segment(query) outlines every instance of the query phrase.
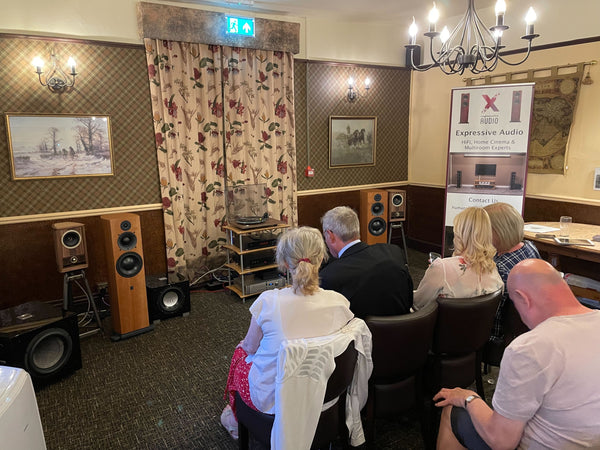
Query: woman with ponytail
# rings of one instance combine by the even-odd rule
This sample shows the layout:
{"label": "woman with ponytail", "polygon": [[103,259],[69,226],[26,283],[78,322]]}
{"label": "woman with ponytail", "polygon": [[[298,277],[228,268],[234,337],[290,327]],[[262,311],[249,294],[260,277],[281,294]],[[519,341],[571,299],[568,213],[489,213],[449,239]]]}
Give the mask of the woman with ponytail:
{"label": "woman with ponytail", "polygon": [[256,299],[250,308],[251,320],[247,335],[236,348],[231,363],[226,390],[226,399],[228,403],[221,416],[221,422],[235,440],[237,437],[237,421],[235,417],[235,392],[237,391],[246,404],[265,413],[274,413],[275,399],[275,380],[277,372],[277,357],[281,343],[288,339],[311,338],[332,334],[344,327],[353,317],[348,300],[342,295],[334,291],[321,289],[319,285],[318,272],[322,262],[327,257],[326,246],[321,234],[317,229],[309,227],[300,227],[288,231],[281,235],[276,252],[277,263],[282,271],[289,271],[292,281],[292,287],[265,291]]}

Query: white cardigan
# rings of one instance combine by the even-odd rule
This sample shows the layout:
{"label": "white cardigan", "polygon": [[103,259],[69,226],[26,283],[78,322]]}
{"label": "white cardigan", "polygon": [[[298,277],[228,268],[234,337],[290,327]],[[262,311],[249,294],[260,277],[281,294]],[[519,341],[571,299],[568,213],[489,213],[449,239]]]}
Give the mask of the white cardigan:
{"label": "white cardigan", "polygon": [[357,363],[354,370],[354,376],[346,398],[346,422],[349,432],[351,445],[357,446],[365,442],[360,413],[367,400],[368,394],[368,382],[373,366],[371,355],[371,333],[363,320],[354,317],[340,332],[328,336],[308,339],[296,339],[282,342],[278,356],[278,366],[275,395],[275,417],[271,437],[271,448],[275,450],[310,449],[323,404],[327,382],[335,367],[334,358],[342,353],[353,340],[358,354]]}

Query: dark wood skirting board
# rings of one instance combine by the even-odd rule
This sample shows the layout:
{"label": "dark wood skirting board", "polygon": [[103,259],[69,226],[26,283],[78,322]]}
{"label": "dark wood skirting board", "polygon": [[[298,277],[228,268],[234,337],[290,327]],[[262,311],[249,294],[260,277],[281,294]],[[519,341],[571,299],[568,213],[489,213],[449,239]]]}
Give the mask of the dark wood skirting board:
{"label": "dark wood skirting board", "polygon": [[[108,281],[101,216],[77,217],[78,218],[0,225],[0,252],[4,257],[4,266],[0,288],[0,309],[8,308],[31,300],[52,301],[63,298],[63,275],[57,271],[53,239],[52,224],[58,222],[76,222],[85,224],[85,230],[89,267],[85,269],[88,282],[94,293],[98,282]],[[144,266],[146,275],[166,272],[165,241],[162,209],[139,212],[141,221]],[[74,287],[73,296],[81,295],[78,289]]]}

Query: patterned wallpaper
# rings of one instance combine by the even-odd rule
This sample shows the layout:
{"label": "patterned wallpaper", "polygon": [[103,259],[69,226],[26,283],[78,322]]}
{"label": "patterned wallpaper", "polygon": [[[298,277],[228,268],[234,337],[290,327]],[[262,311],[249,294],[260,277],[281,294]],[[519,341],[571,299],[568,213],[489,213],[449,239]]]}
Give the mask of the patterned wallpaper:
{"label": "patterned wallpaper", "polygon": [[[410,72],[404,69],[375,66],[365,66],[296,60],[295,69],[296,139],[299,191],[380,183],[406,181],[408,177],[408,133],[410,85]],[[369,167],[341,168],[329,169],[329,119],[330,115],[339,116],[377,116],[376,153],[376,165]],[[373,81],[368,96],[350,104],[345,99],[347,88],[347,79],[352,76],[357,81],[359,88],[363,86],[364,79],[368,77]],[[310,145],[307,153],[306,104],[307,106],[306,89],[308,85],[309,124],[309,137]],[[304,170],[308,163],[315,171],[315,178],[304,177]],[[307,63],[308,65],[308,84],[306,83]],[[307,154],[311,154],[308,162]]]}
{"label": "patterned wallpaper", "polygon": [[[160,197],[150,101],[144,50],[142,46],[97,44],[89,42],[27,38],[0,35],[0,51],[3,61],[0,67],[0,156],[0,217],[5,217],[159,203]],[[8,141],[4,116],[6,112],[44,114],[93,114],[110,116],[115,171],[113,176],[20,180],[14,182],[11,178]],[[72,91],[59,94],[53,93],[40,85],[30,61],[39,54],[48,64],[50,52],[53,47],[63,65],[71,54],[76,59],[78,76]]]}
{"label": "patterned wallpaper", "polygon": [[[160,203],[160,195],[144,49],[139,45],[113,44],[6,35],[0,34],[0,50],[4,60],[0,67],[0,112],[0,156],[0,217],[7,217]],[[306,61],[295,60],[295,103],[297,163],[299,170],[298,187],[299,191],[379,183],[407,181],[408,172],[408,121],[410,86],[410,72],[405,69],[320,62],[309,62],[308,86],[310,111],[310,161],[307,157],[306,136]],[[8,143],[4,114],[8,112],[18,113],[79,114],[110,115],[115,169],[114,176],[19,180],[11,180]],[[377,116],[376,166],[328,169],[329,115]],[[47,61],[53,48],[63,64],[71,54],[76,59],[78,75],[73,91],[56,94],[41,86],[30,62],[38,54]],[[346,102],[347,79],[351,75],[362,84],[367,75],[373,82],[368,97],[351,104]],[[315,178],[305,178],[304,170],[308,163],[315,169]]]}

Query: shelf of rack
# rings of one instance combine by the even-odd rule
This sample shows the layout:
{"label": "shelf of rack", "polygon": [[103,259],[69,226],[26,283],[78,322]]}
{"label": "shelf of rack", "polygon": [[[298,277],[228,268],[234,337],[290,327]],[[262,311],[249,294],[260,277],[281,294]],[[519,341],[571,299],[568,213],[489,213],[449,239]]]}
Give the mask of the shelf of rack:
{"label": "shelf of rack", "polygon": [[[247,292],[247,288],[246,277],[248,276],[254,279],[254,275],[260,272],[275,269],[279,266],[275,263],[267,263],[250,268],[244,267],[244,259],[254,254],[268,251],[275,252],[277,246],[272,244],[275,236],[269,237],[256,248],[248,249],[243,249],[244,245],[244,236],[249,236],[253,234],[257,234],[282,231],[290,226],[283,222],[270,219],[262,226],[243,227],[241,226],[227,225],[223,227],[227,234],[227,243],[223,246],[227,252],[227,261],[225,265],[229,270],[228,283],[227,288],[243,299],[260,294],[263,290],[256,292]],[[232,278],[232,271],[236,273],[240,278],[239,283],[234,284]],[[289,286],[289,274],[285,275],[285,284]],[[280,287],[277,284],[272,287],[266,287],[264,290]],[[269,286],[270,280],[265,280],[266,286]],[[235,255],[236,261],[232,260],[232,255]]]}

